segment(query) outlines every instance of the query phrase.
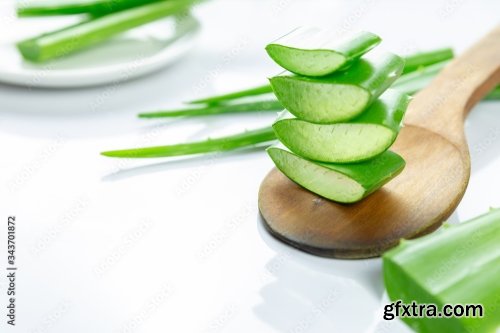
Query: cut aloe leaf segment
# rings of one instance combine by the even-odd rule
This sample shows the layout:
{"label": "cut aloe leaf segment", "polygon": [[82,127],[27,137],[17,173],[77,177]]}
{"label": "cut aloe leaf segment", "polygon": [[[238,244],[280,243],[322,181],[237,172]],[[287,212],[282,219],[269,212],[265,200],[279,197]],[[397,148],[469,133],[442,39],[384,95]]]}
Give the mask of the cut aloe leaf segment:
{"label": "cut aloe leaf segment", "polygon": [[290,179],[305,188],[325,198],[342,203],[354,203],[364,198],[382,186],[396,176],[403,170],[405,163],[403,159],[395,153],[388,151],[368,161],[349,164],[340,164],[317,162],[312,161],[299,156],[290,151],[283,146],[279,145],[268,148],[267,151],[277,167],[281,171]]}
{"label": "cut aloe leaf segment", "polygon": [[449,332],[463,333],[470,332],[482,333],[497,332],[500,327],[500,251],[500,209],[495,209],[486,214],[457,225],[446,225],[440,230],[427,236],[413,240],[402,240],[399,246],[383,254],[383,266],[384,282],[389,296],[392,301],[400,300],[408,305],[413,301],[420,304],[431,303],[438,305],[439,312],[445,304],[478,305],[483,305],[483,318],[476,311],[476,316],[447,318],[405,317],[401,319],[417,331],[422,333]]}
{"label": "cut aloe leaf segment", "polygon": [[150,4],[114,13],[97,18],[84,21],[81,23],[19,42],[17,46],[19,50],[25,59],[35,62],[42,62],[67,55],[74,52],[90,46],[104,41],[118,34],[142,25],[165,17],[183,12],[189,8],[196,0],[170,0]]}
{"label": "cut aloe leaf segment", "polygon": [[297,118],[285,111],[272,126],[279,140],[288,148],[296,154],[312,160],[325,162],[344,163],[367,160],[384,152],[392,145],[398,135],[403,117],[410,100],[409,96],[398,91],[389,89],[362,114],[347,123],[325,124],[315,124]]}
{"label": "cut aloe leaf segment", "polygon": [[103,15],[122,10],[154,2],[163,1],[161,0],[35,0],[31,1],[18,1],[16,9],[17,15],[21,17],[30,16],[41,16],[64,15],[82,14]]}
{"label": "cut aloe leaf segment", "polygon": [[271,78],[270,81],[276,96],[286,109],[298,118],[315,123],[330,123],[346,121],[357,116],[368,107],[399,77],[404,66],[404,60],[393,54],[387,53],[374,56],[369,54],[363,57],[350,67],[348,71],[338,72],[328,76],[317,78],[299,76],[292,74],[284,74]]}
{"label": "cut aloe leaf segment", "polygon": [[338,70],[345,69],[355,60],[379,44],[381,41],[380,37],[370,32],[360,32],[350,36],[340,39],[333,32],[315,28],[307,27],[303,27],[295,30],[271,43],[266,46],[266,50],[270,57],[279,65],[285,69],[296,74],[308,76],[323,76],[328,75]]}

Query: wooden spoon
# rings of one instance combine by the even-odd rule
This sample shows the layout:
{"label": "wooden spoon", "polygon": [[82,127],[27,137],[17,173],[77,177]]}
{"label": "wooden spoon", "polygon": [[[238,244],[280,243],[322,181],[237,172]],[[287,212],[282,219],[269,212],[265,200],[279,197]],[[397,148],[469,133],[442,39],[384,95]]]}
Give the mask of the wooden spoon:
{"label": "wooden spoon", "polygon": [[364,258],[378,256],[395,245],[403,238],[414,238],[431,232],[439,227],[444,220],[448,218],[458,205],[466,189],[470,175],[470,159],[464,132],[464,119],[469,110],[500,81],[500,25],[444,69],[427,88],[420,92],[410,104],[405,120],[405,125],[392,149],[404,157],[407,163],[404,172],[372,195],[358,203],[349,205],[339,204],[320,197],[297,185],[275,168],[268,174],[261,185],[259,193],[259,208],[265,225],[272,235],[287,243],[300,249],[317,255],[341,258]]}

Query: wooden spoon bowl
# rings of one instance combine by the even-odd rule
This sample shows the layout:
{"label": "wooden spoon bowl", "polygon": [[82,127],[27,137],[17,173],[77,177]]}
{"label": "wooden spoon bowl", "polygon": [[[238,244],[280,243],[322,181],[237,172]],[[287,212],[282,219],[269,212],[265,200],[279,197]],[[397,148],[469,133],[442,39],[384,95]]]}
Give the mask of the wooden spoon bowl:
{"label": "wooden spoon bowl", "polygon": [[403,238],[414,238],[428,233],[436,229],[451,215],[464,195],[470,175],[470,159],[463,126],[465,115],[480,99],[500,81],[500,27],[498,27],[460,57],[456,59],[443,70],[428,88],[419,93],[410,104],[405,120],[405,126],[391,149],[400,154],[407,162],[405,170],[397,177],[381,189],[360,202],[349,205],[339,204],[320,197],[292,182],[277,169],[273,169],[264,179],[259,192],[259,208],[266,227],[275,237],[304,251],[323,256],[342,258],[364,258],[378,256],[395,245]]}

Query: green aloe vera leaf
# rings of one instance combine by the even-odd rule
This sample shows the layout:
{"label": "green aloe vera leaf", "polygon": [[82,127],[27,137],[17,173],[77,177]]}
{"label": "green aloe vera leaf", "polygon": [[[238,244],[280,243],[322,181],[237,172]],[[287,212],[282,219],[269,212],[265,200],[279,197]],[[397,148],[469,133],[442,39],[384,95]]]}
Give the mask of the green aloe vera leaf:
{"label": "green aloe vera leaf", "polygon": [[279,65],[285,69],[296,74],[308,76],[324,76],[346,68],[355,60],[379,44],[381,41],[380,37],[370,32],[360,32],[350,36],[340,39],[329,31],[308,27],[303,27],[294,30],[288,34],[271,43],[266,46],[266,50],[269,56]]}
{"label": "green aloe vera leaf", "polygon": [[403,117],[410,100],[409,96],[396,90],[389,89],[365,111],[359,116],[346,123],[324,124],[311,123],[297,118],[286,112],[273,124],[273,128],[280,142],[296,154],[305,158],[317,161],[337,163],[345,163],[363,161],[374,157],[386,151],[394,142],[399,132]]}
{"label": "green aloe vera leaf", "polygon": [[498,86],[492,90],[485,98],[487,100],[499,100],[500,98],[500,86]]}
{"label": "green aloe vera leaf", "polygon": [[256,145],[270,141],[275,140],[275,135],[271,127],[248,131],[234,135],[217,138],[209,139],[202,141],[172,145],[130,149],[101,152],[101,154],[108,157],[131,158],[149,158],[166,157],[196,154],[223,151],[227,151],[249,146]]}
{"label": "green aloe vera leaf", "polygon": [[399,77],[404,65],[404,60],[393,54],[388,53],[381,55],[372,56],[368,54],[352,65],[349,70],[335,73],[331,75],[319,78],[305,77],[287,73],[270,78],[270,81],[276,96],[286,109],[298,118],[315,123],[330,123],[346,121],[357,116],[368,107]]}
{"label": "green aloe vera leaf", "polygon": [[370,160],[363,162],[348,164],[337,164],[311,161],[293,153],[283,146],[280,145],[269,147],[267,151],[278,169],[294,182],[318,195],[331,200],[342,203],[354,203],[364,198],[378,189],[400,173],[406,164],[400,156],[395,153],[388,151]]}
{"label": "green aloe vera leaf", "polygon": [[463,332],[490,333],[500,330],[500,210],[496,209],[469,221],[455,225],[447,225],[437,232],[415,240],[402,240],[399,246],[383,254],[383,269],[385,286],[391,301],[400,300],[404,303],[433,303],[440,307],[449,304],[475,305],[480,304],[484,307],[483,317],[425,318],[406,317],[401,319],[419,333],[450,332],[459,333]]}
{"label": "green aloe vera leaf", "polygon": [[89,14],[97,16],[104,15],[114,12],[154,2],[163,1],[161,0],[37,0],[35,1],[18,1],[16,9],[17,15],[21,17],[36,16],[68,15],[79,14]]}
{"label": "green aloe vera leaf", "polygon": [[[413,93],[423,88],[431,81],[434,76],[429,77],[425,77],[425,79],[421,79],[417,74],[411,76],[411,79],[407,80],[406,81],[406,77],[410,77],[410,74],[405,74],[400,77],[393,86],[393,87],[402,92],[409,94]],[[277,138],[273,135],[273,131],[271,127],[265,128],[269,135],[267,137],[267,142],[271,143],[273,141]],[[500,88],[497,87],[490,93],[489,98],[493,98],[500,99]],[[440,66],[444,66],[447,62],[444,62],[440,65],[436,65],[436,67]],[[425,69],[420,69],[419,73],[425,72]],[[398,81],[404,82],[404,84],[399,85]],[[437,74],[437,71],[432,71],[436,74]],[[252,145],[251,141],[248,145]]]}
{"label": "green aloe vera leaf", "polygon": [[265,94],[269,94],[273,92],[272,87],[268,84],[255,87],[226,94],[213,96],[207,98],[199,99],[187,102],[187,104],[217,104],[226,102],[241,98],[261,95]]}
{"label": "green aloe vera leaf", "polygon": [[[228,102],[232,100],[250,96],[254,96],[271,93],[272,89],[269,84],[238,91],[236,91],[226,94],[213,96],[188,102],[194,104],[211,104]],[[415,54],[411,54],[404,57],[405,63],[408,62],[413,65],[407,68],[406,64],[403,70],[406,74],[429,65],[435,63],[437,59],[444,58],[443,54],[447,53],[442,51],[446,49],[438,49]]]}
{"label": "green aloe vera leaf", "polygon": [[[147,118],[174,117],[191,116],[212,115],[250,111],[275,111],[285,109],[280,102],[272,95],[271,99],[263,101],[256,101],[233,103],[217,103],[205,105],[195,108],[186,108],[175,110],[169,110],[154,112],[141,113],[138,117]],[[411,95],[426,87],[439,71],[438,68],[442,68],[448,62],[445,62],[434,65],[437,67],[431,66],[433,68],[421,68],[417,72],[403,75],[391,86],[402,92]],[[491,94],[496,93],[493,90]]]}
{"label": "green aloe vera leaf", "polygon": [[226,104],[203,107],[183,109],[143,113],[139,114],[139,117],[144,118],[160,118],[171,117],[194,116],[200,116],[247,112],[252,111],[272,111],[281,110],[284,108],[278,100],[267,100],[265,101],[261,101],[233,104]]}
{"label": "green aloe vera leaf", "polygon": [[[271,143],[271,142],[276,140],[277,139],[271,127],[266,128],[261,129],[267,133],[265,137],[260,137],[259,142],[261,143],[266,142]],[[124,154],[119,153],[112,157],[128,157],[126,156],[120,156]],[[357,118],[354,119],[363,119],[362,114]],[[139,157],[148,157],[146,156],[142,156],[144,152],[141,152]],[[252,145],[254,144],[251,140],[250,142],[249,140],[248,145]],[[231,140],[232,135],[228,137],[225,137],[226,139]],[[406,76],[410,74],[406,74],[399,80],[402,80],[404,76]],[[415,78],[411,80],[418,80],[418,77]],[[182,153],[178,152],[177,155],[182,155]],[[399,91],[403,90],[405,89],[400,89],[398,88]],[[276,101],[274,102],[278,103],[280,102]],[[278,106],[276,103],[276,107]],[[222,139],[224,138],[219,138]],[[150,148],[145,148],[148,149]],[[190,153],[189,151],[188,154]]]}
{"label": "green aloe vera leaf", "polygon": [[403,70],[403,74],[415,71],[423,67],[429,66],[433,64],[441,62],[452,59],[454,56],[453,50],[450,48],[444,48],[422,52],[416,53],[405,57],[405,66]]}
{"label": "green aloe vera leaf", "polygon": [[80,23],[58,30],[19,42],[17,46],[24,58],[33,62],[42,62],[67,55],[88,47],[102,42],[118,34],[150,22],[172,15],[184,12],[197,0],[170,0],[150,4],[114,13],[93,19],[86,20]]}
{"label": "green aloe vera leaf", "polygon": [[392,86],[392,88],[397,89],[406,93],[412,95],[425,88],[450,61],[446,60],[441,62],[425,67],[420,68],[413,72],[402,75]]}

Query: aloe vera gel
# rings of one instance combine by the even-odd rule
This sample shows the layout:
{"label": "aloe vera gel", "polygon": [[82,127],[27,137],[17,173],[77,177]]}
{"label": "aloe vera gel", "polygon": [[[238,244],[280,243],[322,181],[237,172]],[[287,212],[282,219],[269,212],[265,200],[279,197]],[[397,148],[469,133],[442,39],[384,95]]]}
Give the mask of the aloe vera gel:
{"label": "aloe vera gel", "polygon": [[346,123],[318,124],[308,122],[296,117],[285,111],[273,126],[276,135],[285,146],[295,153],[303,157],[317,161],[342,163],[366,160],[375,157],[388,149],[393,144],[401,127],[403,117],[409,102],[409,96],[396,90],[388,90],[365,111],[359,116]]}
{"label": "aloe vera gel", "polygon": [[266,50],[270,57],[277,63],[288,70],[294,73],[307,76],[324,76],[332,73],[341,68],[346,68],[355,60],[379,44],[382,40],[377,35],[367,32],[361,32],[351,36],[341,39],[337,38],[330,32],[316,28],[306,27],[302,27],[293,31],[272,43],[266,46]]}
{"label": "aloe vera gel", "polygon": [[343,203],[352,203],[362,199],[382,186],[397,175],[404,169],[405,163],[403,159],[395,153],[388,151],[377,157],[368,161],[349,164],[341,164],[317,162],[311,161],[291,152],[286,148],[277,146],[273,146],[267,150],[278,169],[286,175],[292,180],[303,187],[328,199]]}
{"label": "aloe vera gel", "polygon": [[330,123],[349,120],[357,116],[373,103],[400,75],[404,66],[404,61],[401,57],[388,53],[373,56],[368,54],[355,63],[345,71],[336,72],[324,77],[308,77],[295,75],[287,73],[273,77],[270,81],[276,96],[287,110],[299,118],[316,123]]}
{"label": "aloe vera gel", "polygon": [[[409,102],[409,96],[399,90],[387,90],[402,73],[405,61],[399,56],[389,53],[374,55],[368,53],[358,59],[352,59],[340,65],[338,59],[332,56],[332,69],[322,76],[315,72],[313,76],[288,73],[281,74],[270,79],[271,85],[279,101],[286,109],[274,123],[273,130],[283,146],[274,146],[268,149],[268,153],[278,169],[290,179],[305,188],[325,198],[342,203],[354,203],[364,198],[378,189],[399,174],[404,169],[405,163],[402,157],[388,150],[395,141],[401,127],[402,121]],[[288,49],[272,54],[276,42],[268,46],[267,50],[275,61],[290,72],[305,73],[304,68],[310,68],[312,54],[323,47],[324,38],[311,37],[307,43],[308,54],[301,53],[296,49]],[[363,33],[349,41],[341,41],[342,45],[359,45],[358,39]],[[363,54],[377,44],[363,48]],[[329,60],[320,57],[320,66]],[[307,32],[302,32],[302,37],[307,36]]]}

